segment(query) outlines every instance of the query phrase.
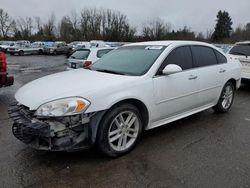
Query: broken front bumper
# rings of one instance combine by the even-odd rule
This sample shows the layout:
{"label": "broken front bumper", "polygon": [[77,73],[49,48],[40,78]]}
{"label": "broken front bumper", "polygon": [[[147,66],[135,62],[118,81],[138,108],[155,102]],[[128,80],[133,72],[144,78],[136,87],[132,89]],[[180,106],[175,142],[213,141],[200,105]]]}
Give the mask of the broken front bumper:
{"label": "broken front bumper", "polygon": [[65,117],[53,118],[38,118],[34,117],[34,111],[30,111],[27,107],[14,103],[9,108],[9,116],[14,120],[12,131],[15,137],[25,143],[32,147],[40,150],[63,151],[73,151],[85,149],[90,148],[95,142],[98,126],[104,113],[103,111],[94,114],[70,116]]}

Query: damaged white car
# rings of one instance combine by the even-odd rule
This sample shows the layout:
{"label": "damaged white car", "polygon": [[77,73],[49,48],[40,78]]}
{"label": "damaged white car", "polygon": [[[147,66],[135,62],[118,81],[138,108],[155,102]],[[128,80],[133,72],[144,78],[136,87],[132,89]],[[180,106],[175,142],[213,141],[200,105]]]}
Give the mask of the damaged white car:
{"label": "damaged white car", "polygon": [[124,46],[109,53],[92,65],[89,70],[81,69],[59,73],[35,80],[21,88],[15,95],[17,102],[10,107],[9,113],[14,121],[13,128],[13,133],[18,139],[32,147],[43,150],[62,151],[73,151],[88,148],[96,144],[101,151],[110,156],[119,156],[131,151],[136,144],[143,131],[160,126],[212,107],[216,112],[227,112],[232,105],[235,91],[240,85],[241,66],[238,60],[227,59],[223,53],[215,47],[206,43],[185,41],[158,41],[129,44]]}

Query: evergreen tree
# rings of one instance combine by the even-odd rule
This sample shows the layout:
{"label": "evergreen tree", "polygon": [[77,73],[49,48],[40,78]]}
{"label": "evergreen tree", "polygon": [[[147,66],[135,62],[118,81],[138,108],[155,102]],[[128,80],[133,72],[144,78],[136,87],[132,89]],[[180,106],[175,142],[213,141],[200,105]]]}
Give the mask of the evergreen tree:
{"label": "evergreen tree", "polygon": [[232,30],[232,21],[231,17],[230,17],[228,12],[224,11],[223,12],[220,10],[217,15],[217,22],[215,28],[215,30],[212,36],[213,40],[218,41],[222,39],[229,38]]}

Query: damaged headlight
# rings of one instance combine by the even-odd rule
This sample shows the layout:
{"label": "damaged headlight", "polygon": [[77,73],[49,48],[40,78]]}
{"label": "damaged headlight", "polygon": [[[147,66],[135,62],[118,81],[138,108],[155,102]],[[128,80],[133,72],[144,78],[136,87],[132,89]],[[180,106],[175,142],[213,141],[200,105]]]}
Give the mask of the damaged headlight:
{"label": "damaged headlight", "polygon": [[90,104],[90,102],[85,99],[78,97],[71,97],[69,98],[65,98],[49,102],[44,104],[39,107],[35,113],[36,116],[55,117],[62,116],[67,116],[79,114],[83,113],[86,110]]}

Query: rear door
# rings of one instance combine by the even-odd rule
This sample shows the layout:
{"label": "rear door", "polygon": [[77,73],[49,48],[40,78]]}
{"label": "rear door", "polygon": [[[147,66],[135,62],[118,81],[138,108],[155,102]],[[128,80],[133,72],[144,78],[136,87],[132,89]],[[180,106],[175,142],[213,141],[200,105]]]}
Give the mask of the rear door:
{"label": "rear door", "polygon": [[[216,50],[212,48],[205,46],[200,46],[196,45],[198,46],[193,46],[191,47],[194,60],[194,67],[195,65],[197,71],[197,75],[199,79],[200,84],[199,87],[199,96],[201,100],[201,105],[211,105],[217,102],[217,101],[219,97],[223,86],[224,76],[226,72],[226,66],[223,64],[226,63],[226,58]],[[220,59],[221,63],[218,62],[219,58]],[[224,63],[223,61],[224,58]]]}

